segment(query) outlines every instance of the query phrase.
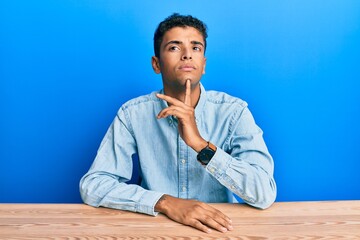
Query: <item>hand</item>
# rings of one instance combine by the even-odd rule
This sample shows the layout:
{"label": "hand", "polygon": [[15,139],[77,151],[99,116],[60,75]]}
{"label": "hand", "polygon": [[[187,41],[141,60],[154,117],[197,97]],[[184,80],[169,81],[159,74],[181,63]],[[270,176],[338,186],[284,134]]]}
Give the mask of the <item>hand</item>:
{"label": "hand", "polygon": [[164,100],[168,102],[170,106],[164,109],[158,114],[157,119],[165,118],[171,115],[177,117],[178,121],[178,127],[179,133],[181,137],[187,145],[191,147],[198,152],[207,146],[207,142],[201,137],[196,124],[195,117],[195,110],[191,104],[191,81],[187,79],[186,84],[186,88],[185,99],[183,103],[177,99],[161,94],[157,94],[157,97]]}
{"label": "hand", "polygon": [[155,211],[161,212],[168,216],[171,219],[175,221],[183,224],[188,225],[207,233],[211,233],[211,228],[217,230],[221,232],[226,232],[233,229],[231,219],[218,210],[205,203],[194,200],[189,200],[177,198],[167,195],[163,195],[160,199],[155,206]]}

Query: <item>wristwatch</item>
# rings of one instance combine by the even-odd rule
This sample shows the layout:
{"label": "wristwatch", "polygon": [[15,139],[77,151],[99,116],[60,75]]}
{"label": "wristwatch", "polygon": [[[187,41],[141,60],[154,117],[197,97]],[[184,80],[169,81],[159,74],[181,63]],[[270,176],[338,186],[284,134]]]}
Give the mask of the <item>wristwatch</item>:
{"label": "wristwatch", "polygon": [[197,156],[197,160],[203,165],[206,166],[210,161],[214,155],[216,151],[217,148],[212,143],[208,142],[207,146],[199,152]]}

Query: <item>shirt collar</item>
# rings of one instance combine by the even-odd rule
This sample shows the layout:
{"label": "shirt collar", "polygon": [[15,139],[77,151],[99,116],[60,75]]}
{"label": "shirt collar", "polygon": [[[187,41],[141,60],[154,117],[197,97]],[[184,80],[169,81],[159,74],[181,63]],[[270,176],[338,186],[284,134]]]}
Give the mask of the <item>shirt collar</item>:
{"label": "shirt collar", "polygon": [[196,119],[200,119],[201,114],[204,108],[206,101],[206,93],[205,89],[201,83],[200,84],[200,97],[198,102],[195,108],[195,115]]}

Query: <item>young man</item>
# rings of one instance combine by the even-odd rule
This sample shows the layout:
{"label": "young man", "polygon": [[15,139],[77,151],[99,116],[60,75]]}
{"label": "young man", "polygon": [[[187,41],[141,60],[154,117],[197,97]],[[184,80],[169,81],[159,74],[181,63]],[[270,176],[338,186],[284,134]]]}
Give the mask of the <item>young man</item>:
{"label": "young man", "polygon": [[[155,215],[160,211],[171,219],[209,233],[213,229],[224,232],[232,229],[231,221],[227,216],[207,204],[213,202],[237,202],[234,194],[240,197],[248,204],[261,209],[267,208],[274,202],[276,195],[276,187],[273,175],[273,161],[262,138],[262,131],[256,124],[244,101],[216,91],[206,91],[199,81],[205,72],[206,59],[205,54],[207,33],[205,24],[193,17],[173,14],[158,25],[154,38],[155,56],[151,57],[154,71],[162,76],[163,90],[130,100],[121,107],[102,142],[90,171],[81,179],[80,186],[81,195],[85,203],[94,206],[101,206]],[[132,175],[133,163],[132,158],[134,154],[139,158],[141,181],[140,185],[127,184]]]}

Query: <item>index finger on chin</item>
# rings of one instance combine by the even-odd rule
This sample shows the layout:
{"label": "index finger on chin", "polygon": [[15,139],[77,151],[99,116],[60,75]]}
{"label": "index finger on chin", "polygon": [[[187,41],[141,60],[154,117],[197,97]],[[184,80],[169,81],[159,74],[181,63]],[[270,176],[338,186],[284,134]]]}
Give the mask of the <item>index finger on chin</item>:
{"label": "index finger on chin", "polygon": [[188,79],[186,81],[186,87],[185,98],[184,103],[189,106],[191,106],[191,81],[192,80]]}

